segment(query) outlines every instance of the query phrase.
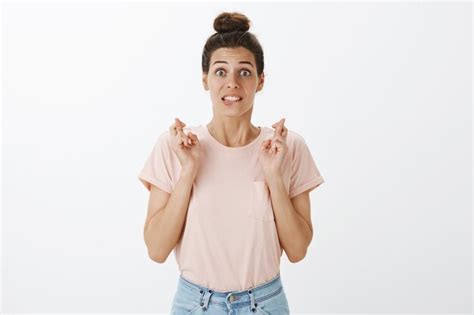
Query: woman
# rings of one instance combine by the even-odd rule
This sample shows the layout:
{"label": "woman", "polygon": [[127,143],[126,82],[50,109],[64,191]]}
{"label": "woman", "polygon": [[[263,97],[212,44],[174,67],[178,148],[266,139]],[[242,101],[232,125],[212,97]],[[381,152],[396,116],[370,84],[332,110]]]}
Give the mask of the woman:
{"label": "woman", "polygon": [[188,127],[176,117],[174,125],[160,135],[138,178],[150,192],[144,236],[150,258],[160,263],[164,262],[173,248],[180,272],[178,287],[171,310],[171,314],[289,314],[289,306],[279,273],[280,259],[283,249],[291,262],[297,262],[304,257],[313,234],[310,216],[309,192],[324,182],[303,137],[285,127],[283,119],[273,125],[274,129],[254,126],[251,121],[255,93],[263,89],[264,77],[263,51],[255,36],[248,32],[249,20],[240,13],[221,13],[214,21],[215,34],[206,41],[202,56],[203,86],[210,91],[213,108],[213,118],[208,124]]}

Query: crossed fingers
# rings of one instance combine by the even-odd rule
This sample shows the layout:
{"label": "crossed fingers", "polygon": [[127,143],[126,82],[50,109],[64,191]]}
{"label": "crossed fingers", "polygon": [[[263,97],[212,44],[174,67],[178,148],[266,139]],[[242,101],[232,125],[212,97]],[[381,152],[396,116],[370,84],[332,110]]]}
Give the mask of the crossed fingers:
{"label": "crossed fingers", "polygon": [[273,139],[280,142],[284,143],[287,137],[288,131],[288,130],[285,125],[284,127],[285,118],[282,118],[280,121],[273,124],[272,127],[275,128],[274,135]]}
{"label": "crossed fingers", "polygon": [[181,145],[181,144],[187,147],[196,143],[197,139],[197,136],[191,132],[190,132],[186,135],[183,130],[183,128],[185,124],[177,118],[175,118],[175,123],[170,126],[169,129],[171,134],[177,138],[178,138],[178,144]]}

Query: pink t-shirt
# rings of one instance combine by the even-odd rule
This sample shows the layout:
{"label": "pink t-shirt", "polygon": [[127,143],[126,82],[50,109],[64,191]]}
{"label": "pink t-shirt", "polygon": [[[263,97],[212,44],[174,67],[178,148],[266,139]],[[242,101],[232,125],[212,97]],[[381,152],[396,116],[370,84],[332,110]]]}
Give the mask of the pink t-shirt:
{"label": "pink t-shirt", "polygon": [[[258,137],[248,144],[240,147],[228,147],[217,141],[209,132],[206,124],[193,127],[183,127],[185,133],[191,131],[197,135],[201,145],[201,161],[199,170],[194,181],[183,234],[174,250],[175,257],[181,274],[185,279],[216,291],[240,291],[256,286],[273,278],[279,273],[282,250],[278,237],[269,189],[264,180],[264,174],[258,159],[258,151],[262,142],[273,137],[274,128],[260,127],[261,131]],[[286,190],[291,198],[307,190],[312,190],[324,182],[324,181],[303,138],[294,131],[288,130],[287,143],[289,149],[284,159],[282,171]],[[159,136],[138,177],[149,191],[152,184],[171,194],[179,178],[181,165],[170,145],[170,134],[168,130]]]}

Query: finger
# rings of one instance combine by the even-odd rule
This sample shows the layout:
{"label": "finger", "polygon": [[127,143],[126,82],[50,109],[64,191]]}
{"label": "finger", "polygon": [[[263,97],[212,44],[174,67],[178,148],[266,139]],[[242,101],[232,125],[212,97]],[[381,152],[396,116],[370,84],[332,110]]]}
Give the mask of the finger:
{"label": "finger", "polygon": [[189,145],[188,142],[188,141],[187,137],[183,136],[179,134],[177,134],[177,140],[179,145],[182,145],[186,147]]}
{"label": "finger", "polygon": [[288,134],[288,130],[285,125],[284,127],[283,125],[282,133],[281,135],[286,139]]}
{"label": "finger", "polygon": [[274,135],[276,135],[276,131],[277,132],[280,121],[279,121],[275,123],[271,126],[275,129],[274,131]]}
{"label": "finger", "polygon": [[272,127],[275,128],[277,127],[281,120],[280,118],[280,120],[273,124]]}
{"label": "finger", "polygon": [[186,144],[187,146],[191,146],[193,145],[192,140],[189,135],[189,132],[187,136],[186,134],[186,140],[185,138]]}
{"label": "finger", "polygon": [[285,118],[282,118],[280,121],[278,128],[278,135],[281,135],[282,133],[282,131],[284,126]]}
{"label": "finger", "polygon": [[198,143],[199,141],[199,139],[196,134],[190,132],[190,135],[189,135],[193,141],[193,142]]}
{"label": "finger", "polygon": [[198,143],[199,141],[196,135],[190,131],[186,134],[183,131],[184,139],[184,144],[188,147],[190,147]]}
{"label": "finger", "polygon": [[175,121],[180,124],[184,126],[185,126],[185,123],[181,121],[178,117],[175,117]]}
{"label": "finger", "polygon": [[279,132],[276,132],[285,138],[285,140],[288,133],[288,130],[284,124],[286,120],[286,118],[282,118],[278,124],[277,128],[279,128]]}
{"label": "finger", "polygon": [[176,117],[174,122],[169,128],[170,133],[175,136],[178,132],[183,127],[186,125],[177,118]]}
{"label": "finger", "polygon": [[183,134],[184,134],[183,138],[184,140],[184,144],[188,147],[190,147],[192,144],[191,140],[188,135],[187,136],[184,132]]}
{"label": "finger", "polygon": [[181,129],[187,125],[180,120],[178,119],[180,118],[175,118],[175,121],[176,127],[179,129],[177,130]]}
{"label": "finger", "polygon": [[281,135],[285,140],[287,139],[288,131],[288,130],[284,125],[282,129]]}
{"label": "finger", "polygon": [[280,121],[274,124],[275,125],[274,136],[279,135],[281,135],[281,131],[282,125],[284,121],[284,119],[283,117]]}
{"label": "finger", "polygon": [[189,132],[187,136],[188,136],[189,141],[191,145],[195,145],[198,141],[198,139],[196,135],[191,132]]}
{"label": "finger", "polygon": [[283,142],[278,139],[272,141],[272,151],[275,152],[279,152],[283,150],[285,143]]}
{"label": "finger", "polygon": [[176,138],[179,145],[189,146],[188,139],[187,135],[181,130],[180,131],[177,127],[176,130],[177,128],[177,134],[176,132],[175,138]]}
{"label": "finger", "polygon": [[279,145],[278,141],[272,141],[272,148],[271,146],[272,152],[277,152],[279,148],[280,144]]}
{"label": "finger", "polygon": [[273,124],[272,127],[274,128],[278,128],[283,121],[284,124],[285,118],[283,118]]}
{"label": "finger", "polygon": [[264,150],[268,148],[271,144],[271,139],[270,139],[263,141],[261,145],[261,149]]}
{"label": "finger", "polygon": [[176,136],[177,132],[176,130],[176,126],[174,122],[171,126],[170,124],[169,130],[170,134],[174,136]]}
{"label": "finger", "polygon": [[284,137],[282,135],[278,135],[278,134],[274,136],[272,140],[277,140],[283,143],[284,143],[286,142]]}
{"label": "finger", "polygon": [[273,124],[272,127],[276,128],[277,127],[279,123],[281,123],[282,120],[286,120],[286,118],[283,118]]}
{"label": "finger", "polygon": [[175,122],[177,134],[184,138],[185,142],[187,142],[186,137],[187,139],[187,136],[185,132],[184,134],[183,127],[186,125],[177,118],[175,118]]}
{"label": "finger", "polygon": [[175,134],[177,135],[174,135],[175,141],[179,144],[177,145],[182,145],[186,146],[188,141],[187,137],[182,135],[178,132],[178,133]]}

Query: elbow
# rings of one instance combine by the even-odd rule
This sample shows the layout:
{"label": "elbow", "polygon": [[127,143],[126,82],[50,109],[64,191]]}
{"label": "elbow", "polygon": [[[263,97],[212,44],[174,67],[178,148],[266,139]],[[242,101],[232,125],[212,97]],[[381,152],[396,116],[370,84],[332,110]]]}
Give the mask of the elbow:
{"label": "elbow", "polygon": [[287,252],[287,256],[290,262],[292,263],[296,263],[304,259],[307,253],[307,250],[311,242],[312,234],[311,236],[304,246],[300,247],[296,250],[290,251],[290,253]]}
{"label": "elbow", "polygon": [[306,255],[307,251],[308,250],[304,249],[294,253],[290,254],[287,253],[287,256],[290,262],[292,263],[296,263],[302,260],[303,260]]}
{"label": "elbow", "polygon": [[161,251],[161,246],[157,246],[156,244],[151,244],[151,241],[147,237],[146,233],[146,229],[145,228],[144,236],[144,240],[146,245],[147,251],[149,258],[155,262],[160,263],[160,264],[165,262],[167,258],[168,254],[166,254],[162,249]]}
{"label": "elbow", "polygon": [[163,263],[166,261],[168,255],[164,255],[156,253],[151,253],[153,252],[148,251],[148,255],[152,261],[162,264]]}
{"label": "elbow", "polygon": [[288,256],[289,261],[292,263],[296,263],[304,259],[305,255],[304,253],[303,255],[293,256]]}
{"label": "elbow", "polygon": [[169,254],[164,251],[163,251],[161,247],[156,248],[156,244],[155,246],[153,246],[147,242],[146,238],[145,237],[146,248],[147,246],[147,251],[149,258],[155,262],[160,263],[160,264],[165,262]]}

